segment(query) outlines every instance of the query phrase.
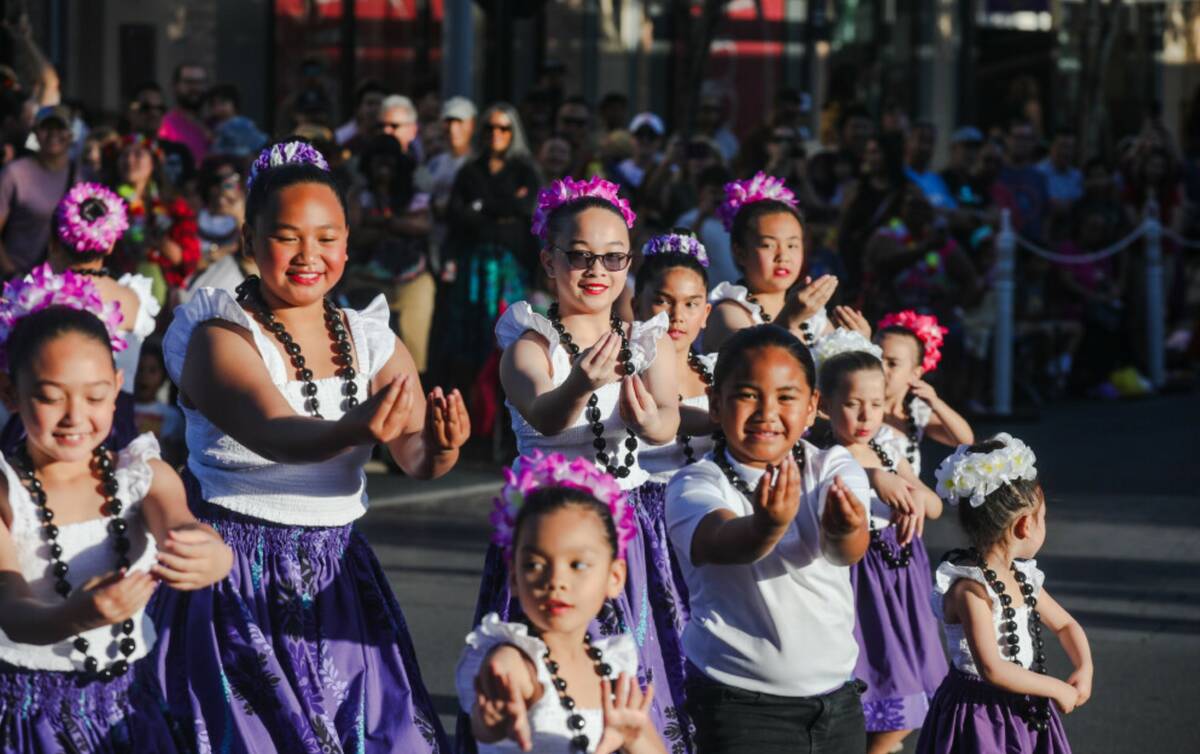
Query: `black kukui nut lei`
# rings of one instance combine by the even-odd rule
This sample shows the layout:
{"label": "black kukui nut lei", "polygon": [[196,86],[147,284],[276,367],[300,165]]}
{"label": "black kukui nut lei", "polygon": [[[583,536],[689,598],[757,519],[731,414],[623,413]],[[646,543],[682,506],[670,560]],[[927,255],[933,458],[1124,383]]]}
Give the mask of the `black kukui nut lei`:
{"label": "black kukui nut lei", "polygon": [[[747,483],[736,471],[726,457],[727,440],[722,430],[718,430],[713,433],[714,448],[713,453],[714,461],[734,488],[750,500],[754,499],[754,492]],[[792,446],[792,455],[797,464],[799,472],[803,472],[806,464],[806,456],[803,441],[799,441]]]}
{"label": "black kukui nut lei", "polygon": [[[690,368],[699,375],[703,383],[707,386],[713,385],[713,376],[710,371],[694,352],[688,351],[687,362]],[[696,463],[695,452],[690,444],[691,436],[686,434],[680,434],[678,438],[685,458],[684,466]],[[684,399],[680,395],[680,403]]]}
{"label": "black kukui nut lei", "polygon": [[[627,435],[623,443],[626,452],[623,460],[619,458],[619,449],[611,455],[607,450],[607,442],[603,435],[605,430],[598,402],[598,396],[593,391],[583,412],[594,436],[593,445],[596,451],[596,463],[614,478],[622,479],[629,476],[636,461],[634,454],[638,446],[638,439],[631,429],[626,428]],[[618,356],[618,375],[633,375],[632,354],[624,328],[624,324],[614,311],[610,316],[611,329],[621,338],[621,346]],[[549,307],[548,318],[562,345],[573,360],[579,357],[581,350],[562,323],[557,303]]]}
{"label": "black kukui nut lei", "polygon": [[[568,715],[567,722],[568,732],[571,737],[570,744],[573,751],[582,754],[586,754],[590,745],[590,740],[583,732],[587,721],[577,710],[575,700],[567,694],[567,682],[558,675],[559,664],[551,659],[548,647],[542,658],[553,684],[559,696],[559,702]],[[612,667],[603,661],[603,652],[597,647],[593,646],[590,634],[585,634],[584,641],[587,648],[586,653],[592,661],[596,674],[601,678],[609,678],[612,673]]]}
{"label": "black kukui nut lei", "polygon": [[[56,578],[55,591],[66,600],[73,588],[68,580],[69,566],[62,558],[63,550],[58,541],[59,527],[53,523],[54,513],[47,505],[47,498],[43,484],[38,479],[26,447],[22,446],[13,458],[15,470],[37,509],[50,560],[49,572]],[[125,507],[117,496],[119,488],[115,475],[115,463],[106,446],[102,444],[93,451],[92,472],[99,480],[109,518],[107,529],[112,537],[112,546],[116,556],[116,569],[121,570],[130,567],[129,553],[131,545],[127,535],[128,525],[121,515]],[[72,642],[73,648],[84,655],[83,668],[85,673],[107,683],[127,673],[130,668],[128,658],[136,652],[137,644],[132,635],[136,626],[131,618],[120,623],[120,638],[112,639],[119,653],[119,658],[102,668],[98,660],[89,653],[90,643],[82,636],[76,636]]]}
{"label": "black kukui nut lei", "polygon": [[[764,324],[770,324],[773,319],[771,315],[767,313],[754,294],[750,293],[747,282],[742,278],[737,284],[747,288],[747,293],[746,298],[747,302],[759,308],[759,315]],[[805,346],[812,347],[816,341],[816,337],[807,321],[802,321],[799,326],[801,331],[800,336],[800,340]]]}
{"label": "black kukui nut lei", "polygon": [[[265,304],[260,291],[260,277],[252,275],[236,287],[237,302],[250,312],[259,323],[281,343],[296,370],[296,379],[303,383],[301,392],[305,400],[305,408],[314,418],[323,419],[312,370],[308,367],[300,346]],[[342,408],[345,412],[359,405],[358,386],[355,382],[357,373],[353,365],[352,345],[349,333],[340,311],[327,296],[323,301],[325,323],[333,344],[333,361],[338,367],[336,374],[344,380],[342,392],[345,397]]]}
{"label": "black kukui nut lei", "polygon": [[[1016,611],[1003,583],[977,550],[970,549],[969,554],[981,570],[984,578],[1002,606],[1002,617],[999,640],[1001,654],[1006,655],[1010,662],[1020,666],[1020,639],[1017,632]],[[1042,627],[1033,585],[1029,583],[1027,576],[1017,568],[1015,562],[1009,566],[1020,589],[1025,606],[1029,608],[1028,620],[1033,652],[1030,670],[1043,675],[1047,674]],[[1050,700],[1042,697],[1029,697],[1024,716],[1029,726],[1037,732],[1044,732],[1049,728],[1050,714]]]}
{"label": "black kukui nut lei", "polygon": [[[875,528],[873,516],[868,515],[870,547],[879,553],[887,565],[894,569],[907,567],[912,559],[913,553],[912,543],[905,544],[897,550],[893,550],[882,538],[882,532]],[[886,471],[893,474],[897,473],[895,461],[875,439],[871,439],[868,443],[868,447],[875,453]]]}
{"label": "black kukui nut lei", "polygon": [[917,461],[917,452],[919,448],[920,437],[918,424],[913,409],[913,405],[916,399],[916,395],[910,392],[905,395],[904,404],[905,410],[908,416],[907,438],[907,442],[905,454],[908,461],[915,468]]}

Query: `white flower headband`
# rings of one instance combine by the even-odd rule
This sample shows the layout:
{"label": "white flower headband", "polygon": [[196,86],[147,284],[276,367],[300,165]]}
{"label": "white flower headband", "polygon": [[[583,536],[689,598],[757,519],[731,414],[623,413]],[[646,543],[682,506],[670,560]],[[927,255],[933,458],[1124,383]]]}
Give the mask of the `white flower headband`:
{"label": "white flower headband", "polygon": [[1000,433],[991,439],[1003,443],[1004,447],[985,453],[971,452],[968,445],[960,445],[957,450],[940,464],[935,473],[937,481],[936,493],[950,504],[957,504],[961,498],[967,498],[972,507],[982,506],[987,496],[1004,485],[1017,480],[1033,480],[1037,477],[1035,453],[1023,442],[1006,433]]}
{"label": "white flower headband", "polygon": [[858,352],[865,352],[882,361],[883,350],[858,332],[839,327],[832,332],[818,340],[811,350],[816,365],[819,369],[822,364],[835,356],[845,353]]}

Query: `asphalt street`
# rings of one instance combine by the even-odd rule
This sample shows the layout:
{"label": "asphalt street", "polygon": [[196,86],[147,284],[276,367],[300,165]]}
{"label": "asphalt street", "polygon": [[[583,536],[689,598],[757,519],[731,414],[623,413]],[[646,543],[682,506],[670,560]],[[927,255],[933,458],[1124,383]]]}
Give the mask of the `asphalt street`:
{"label": "asphalt street", "polygon": [[[1048,495],[1048,538],[1038,562],[1047,575],[1046,588],[1085,626],[1095,656],[1096,674],[1093,700],[1064,721],[1075,754],[1118,752],[1200,753],[1200,445],[1195,437],[1200,423],[1200,395],[1185,395],[1115,403],[1079,402],[1051,407],[1035,422],[989,423],[976,428],[980,437],[1003,429],[1026,440],[1037,453],[1039,471]],[[360,526],[380,557],[406,615],[425,679],[450,733],[456,708],[453,673],[460,647],[470,626],[488,534],[487,510],[500,473],[485,465],[465,464],[442,480],[422,484],[375,469],[369,481],[373,507]],[[933,561],[961,542],[953,514],[927,525],[926,540]],[[1056,643],[1051,640],[1050,669],[1061,678],[1069,674],[1069,664]],[[926,447],[927,477],[945,451]]]}

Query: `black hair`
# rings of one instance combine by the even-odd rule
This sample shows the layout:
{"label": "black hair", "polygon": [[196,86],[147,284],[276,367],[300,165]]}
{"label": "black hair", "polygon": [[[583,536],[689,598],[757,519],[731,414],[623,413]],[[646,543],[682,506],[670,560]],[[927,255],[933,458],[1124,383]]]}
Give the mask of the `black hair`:
{"label": "black hair", "polygon": [[847,123],[854,118],[862,118],[873,122],[870,111],[863,105],[855,103],[847,106],[840,114],[837,121],[837,130],[839,134],[843,131]]}
{"label": "black hair", "polygon": [[371,181],[370,172],[376,160],[391,158],[394,162],[394,168],[390,191],[393,210],[401,210],[410,204],[414,192],[413,181],[416,169],[415,161],[405,153],[396,139],[387,134],[377,134],[368,141],[359,157],[359,171],[365,180]]}
{"label": "black hair", "polygon": [[[282,189],[295,185],[307,183],[326,185],[335,194],[344,213],[348,214],[348,204],[345,189],[331,172],[309,163],[291,163],[259,171],[249,188],[245,204],[245,223],[253,228],[259,216],[268,206],[271,200]],[[297,141],[294,137],[286,141]]]}
{"label": "black hair", "polygon": [[[647,286],[658,283],[667,271],[674,268],[684,268],[692,271],[699,275],[706,291],[708,284],[707,270],[697,259],[689,254],[678,252],[668,252],[655,254],[645,257],[637,273],[635,280],[635,298],[640,298]],[[696,237],[692,231],[682,228],[674,228],[670,232],[676,235]]]}
{"label": "black hair", "polygon": [[142,82],[133,89],[131,99],[137,100],[144,92],[154,92],[163,95],[163,88],[156,81],[150,80]]}
{"label": "black hair", "polygon": [[358,108],[369,94],[376,93],[386,96],[389,91],[378,80],[372,79],[368,79],[358,86],[355,91],[355,108]]}
{"label": "black hair", "polygon": [[537,489],[528,494],[519,509],[513,528],[512,550],[516,552],[517,544],[524,526],[528,521],[555,511],[569,507],[576,507],[593,512],[598,516],[603,526],[611,554],[614,559],[618,556],[618,534],[608,506],[584,490],[565,486],[545,486]]}
{"label": "black hair", "polygon": [[722,188],[733,179],[732,173],[723,165],[718,164],[711,165],[701,170],[697,177],[697,185],[701,188],[712,186]]}
{"label": "black hair", "polygon": [[197,182],[200,195],[204,201],[207,201],[207,195],[210,190],[220,184],[225,178],[219,172],[226,167],[230,167],[238,174],[245,175],[245,160],[233,155],[210,155],[200,164],[197,175]]}
{"label": "black hair", "polygon": [[[982,554],[1002,540],[1009,527],[1016,518],[1037,508],[1045,500],[1039,480],[1016,479],[1002,485],[985,497],[983,504],[973,507],[966,498],[958,499],[959,521],[971,545]],[[987,454],[1006,447],[1005,443],[993,438],[969,446],[969,453]]]}
{"label": "black hair", "polygon": [[[625,224],[625,219],[620,209],[606,199],[594,196],[586,196],[558,206],[551,211],[547,217],[546,226],[547,239],[550,239],[565,231],[569,223],[577,216],[589,208],[603,208],[615,214],[621,220],[623,228]],[[544,243],[549,246],[549,240]]]}
{"label": "black hair", "polygon": [[879,358],[865,351],[852,351],[837,354],[825,360],[820,366],[818,378],[819,388],[824,395],[831,396],[839,389],[847,376],[862,371],[875,371],[883,376],[883,365]]}
{"label": "black hair", "polygon": [[899,325],[891,325],[878,330],[876,341],[881,343],[884,335],[896,335],[907,336],[915,343],[917,350],[917,358],[915,363],[919,366],[924,363],[925,355],[925,347],[923,341],[918,337],[914,331],[906,327]]}
{"label": "black hair", "polygon": [[35,312],[19,320],[13,328],[4,347],[8,361],[9,376],[13,384],[17,384],[19,371],[28,369],[36,356],[45,345],[63,335],[71,333],[78,333],[99,343],[111,353],[111,343],[109,334],[103,322],[93,312],[60,305],[55,305]]}
{"label": "black hair", "polygon": [[203,97],[206,102],[216,99],[226,100],[232,103],[235,110],[240,111],[241,107],[241,100],[240,93],[236,85],[229,83],[219,83],[209,88]]}
{"label": "black hair", "polygon": [[740,330],[733,334],[720,348],[713,376],[713,390],[719,394],[723,385],[737,368],[746,361],[745,354],[749,351],[775,347],[785,350],[798,362],[804,373],[808,384],[812,388],[816,388],[816,370],[813,358],[808,348],[793,334],[780,326],[772,324],[762,324]]}
{"label": "black hair", "polygon": [[798,208],[780,200],[768,199],[742,205],[735,216],[730,233],[732,243],[744,248],[749,247],[747,236],[754,222],[763,217],[779,213],[784,213],[792,215],[803,229],[804,223],[803,215]]}

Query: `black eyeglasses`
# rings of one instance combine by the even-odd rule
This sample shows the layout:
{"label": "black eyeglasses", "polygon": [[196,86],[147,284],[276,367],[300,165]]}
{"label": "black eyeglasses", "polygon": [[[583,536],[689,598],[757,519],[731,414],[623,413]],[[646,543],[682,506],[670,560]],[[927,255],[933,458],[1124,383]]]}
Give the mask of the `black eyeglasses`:
{"label": "black eyeglasses", "polygon": [[485,129],[492,132],[512,133],[514,126],[491,123],[485,124]]}
{"label": "black eyeglasses", "polygon": [[605,269],[609,271],[619,271],[627,268],[631,260],[632,255],[628,253],[617,253],[595,254],[588,252],[574,251],[551,245],[551,247],[564,255],[571,269],[580,270],[590,270],[596,261],[600,261]]}

